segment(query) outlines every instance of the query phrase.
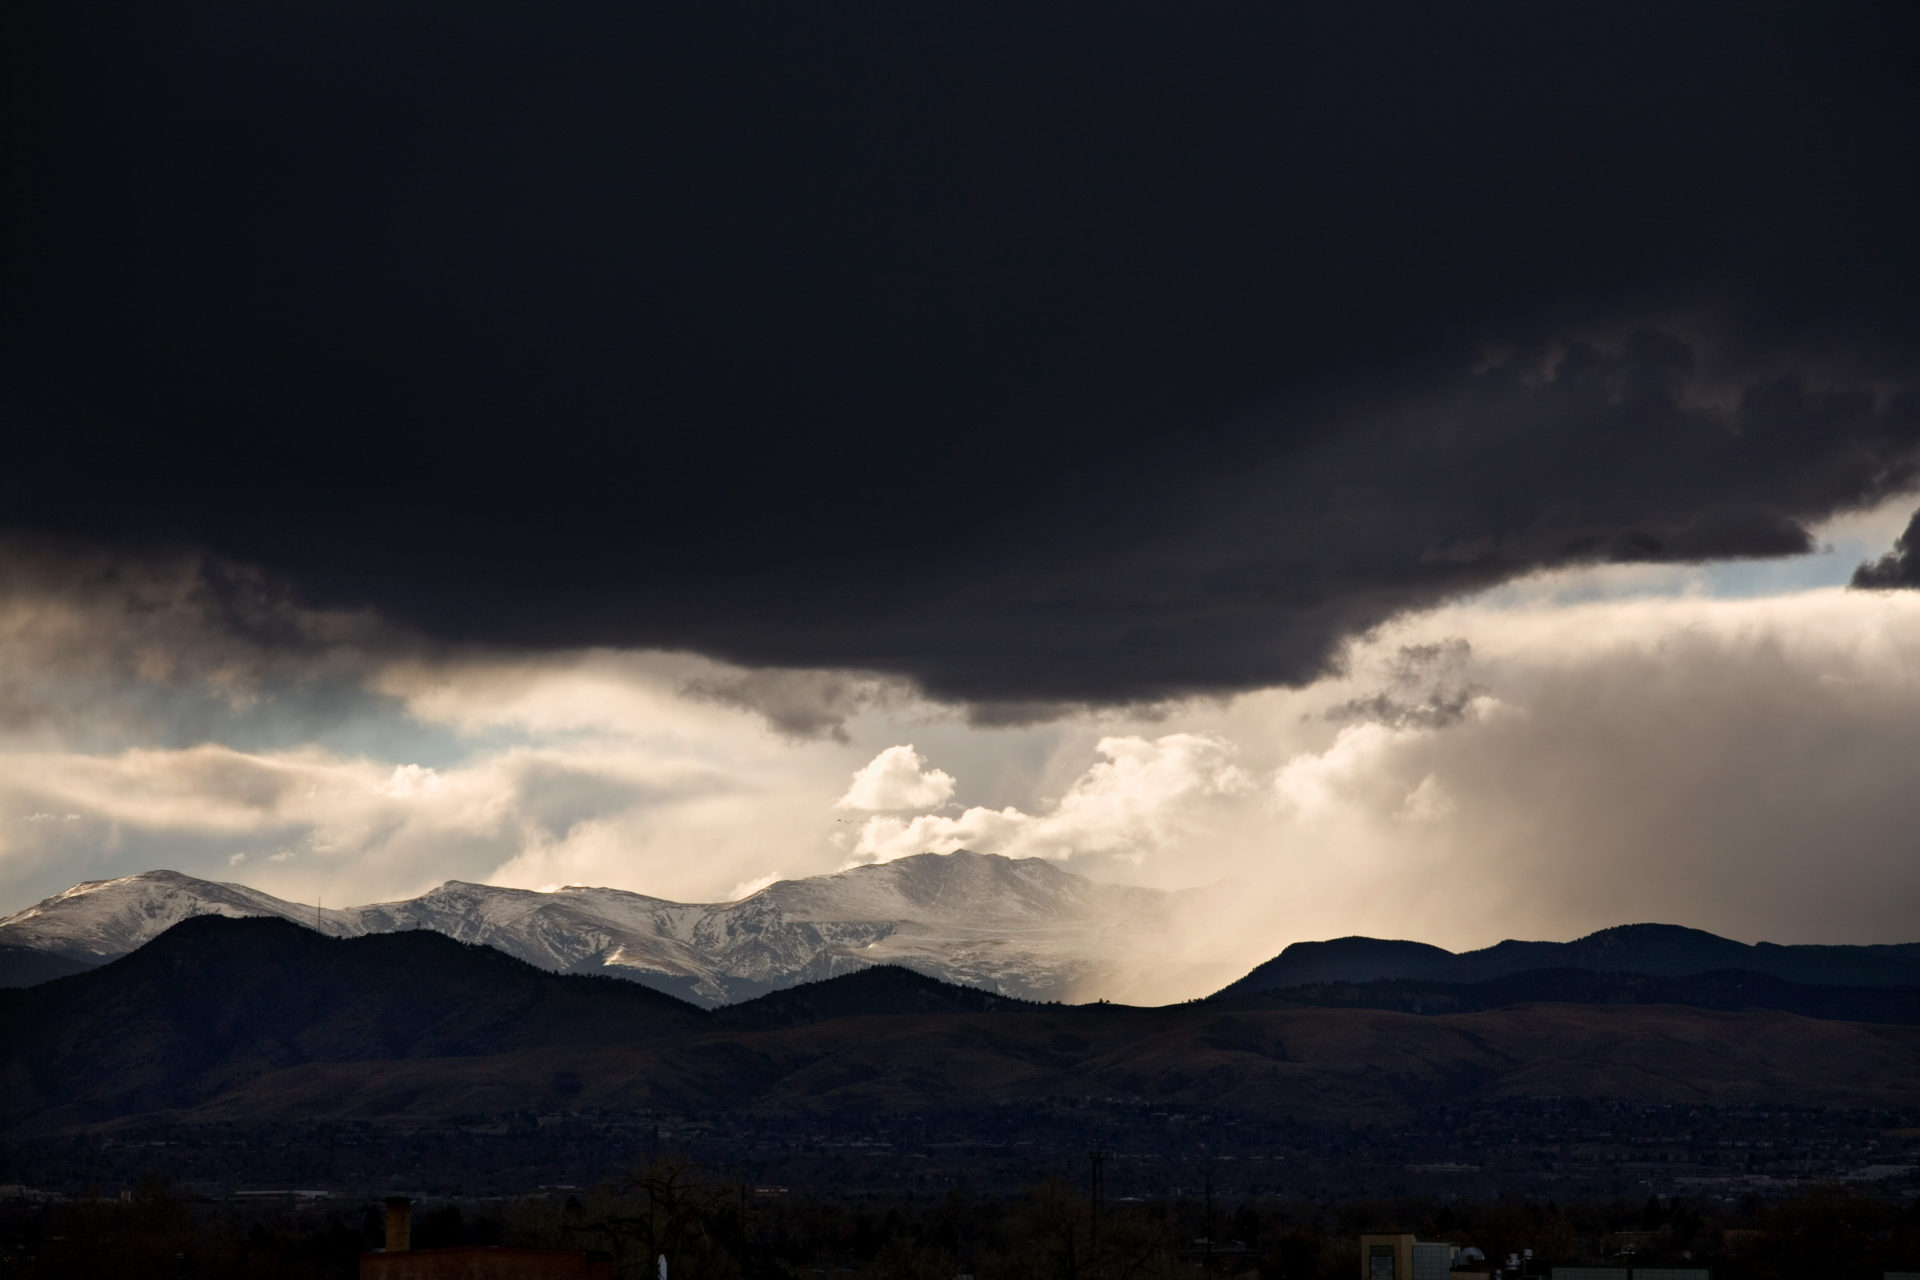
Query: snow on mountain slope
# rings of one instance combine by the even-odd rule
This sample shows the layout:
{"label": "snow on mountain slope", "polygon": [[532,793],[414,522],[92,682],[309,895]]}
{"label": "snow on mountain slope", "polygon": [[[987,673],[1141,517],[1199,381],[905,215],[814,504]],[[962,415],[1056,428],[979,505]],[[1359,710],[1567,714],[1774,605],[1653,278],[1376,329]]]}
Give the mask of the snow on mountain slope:
{"label": "snow on mountain slope", "polygon": [[0,941],[95,964],[125,954],[190,916],[214,914],[231,917],[278,916],[336,936],[362,932],[348,913],[318,910],[315,906],[290,903],[242,885],[204,881],[164,869],[105,881],[83,882],[0,921]]}
{"label": "snow on mountain slope", "polygon": [[[1171,925],[1172,896],[1160,891],[1098,883],[1039,859],[1014,860],[962,851],[949,855],[923,855],[821,877],[776,884],[734,908],[742,913],[762,900],[785,921],[846,930],[837,954],[855,963],[897,963],[944,978],[1031,999],[1064,999],[1099,985],[1124,942],[1146,942]],[[876,927],[870,938],[855,933],[861,923]]]}
{"label": "snow on mountain slope", "polygon": [[237,885],[212,883],[166,871],[78,885],[0,922],[0,942],[97,962],[128,952],[191,914],[279,916],[337,936],[423,928],[499,949],[548,970],[622,976],[706,1004],[723,1003],[878,963],[900,963],[932,975],[1031,999],[1071,999],[1113,974],[1107,957],[1125,949],[1136,955],[1170,924],[1174,894],[1095,882],[1038,859],[1015,860],[963,851],[947,855],[928,854],[772,886],[736,903],[681,904],[621,890],[575,886],[542,893],[451,881],[412,900],[320,911]]}

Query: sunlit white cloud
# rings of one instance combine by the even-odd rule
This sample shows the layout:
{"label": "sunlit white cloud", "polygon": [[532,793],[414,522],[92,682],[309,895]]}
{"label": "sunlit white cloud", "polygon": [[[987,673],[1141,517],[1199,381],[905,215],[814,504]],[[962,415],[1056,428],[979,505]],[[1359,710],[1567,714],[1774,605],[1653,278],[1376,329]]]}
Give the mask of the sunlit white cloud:
{"label": "sunlit white cloud", "polygon": [[855,862],[885,861],[923,851],[948,852],[961,848],[1010,856],[1065,859],[1088,854],[1115,855],[1137,861],[1154,851],[1168,849],[1206,827],[1210,813],[1221,801],[1253,789],[1252,778],[1234,763],[1235,746],[1217,735],[1173,732],[1152,740],[1135,736],[1102,738],[1094,749],[1105,758],[1087,769],[1058,801],[1041,814],[1029,814],[1013,808],[971,807],[956,817],[924,814],[914,818],[874,817],[862,826],[851,853]]}
{"label": "sunlit white cloud", "polygon": [[444,776],[436,769],[415,764],[395,766],[392,776],[380,787],[384,795],[401,799],[436,795],[450,788],[456,788],[462,785],[458,780]]}
{"label": "sunlit white cloud", "polygon": [[736,883],[723,897],[722,901],[739,901],[765,889],[780,880],[780,873],[776,870]]}
{"label": "sunlit white cloud", "polygon": [[943,804],[953,795],[955,782],[951,775],[938,769],[930,769],[911,744],[890,746],[853,774],[851,785],[835,804],[836,808],[849,810],[884,811],[923,808]]}

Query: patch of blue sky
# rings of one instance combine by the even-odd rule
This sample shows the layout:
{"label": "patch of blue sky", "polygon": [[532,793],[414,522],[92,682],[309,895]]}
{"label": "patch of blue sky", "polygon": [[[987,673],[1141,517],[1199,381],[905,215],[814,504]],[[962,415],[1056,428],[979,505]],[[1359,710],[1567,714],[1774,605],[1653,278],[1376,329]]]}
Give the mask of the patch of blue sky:
{"label": "patch of blue sky", "polygon": [[1874,531],[1850,528],[1820,539],[1818,550],[1805,555],[1772,559],[1736,560],[1695,564],[1603,564],[1530,575],[1475,596],[1475,603],[1492,608],[1514,608],[1547,604],[1577,604],[1614,599],[1655,598],[1757,599],[1846,586],[1860,564],[1886,554],[1889,542]]}
{"label": "patch of blue sky", "polygon": [[1792,594],[1822,588],[1847,585],[1859,564],[1873,556],[1865,546],[1843,546],[1836,544],[1807,555],[1776,560],[1729,561],[1700,566],[1694,570],[1701,584],[1701,594],[1716,598],[1740,599]]}
{"label": "patch of blue sky", "polygon": [[532,735],[506,725],[475,732],[422,720],[411,713],[401,699],[367,689],[351,681],[318,679],[270,682],[239,698],[201,683],[167,685],[133,682],[92,701],[104,713],[72,719],[62,727],[63,749],[92,754],[109,754],[136,747],[176,750],[210,743],[254,755],[316,747],[343,758],[366,759],[446,770],[514,746],[531,744]]}

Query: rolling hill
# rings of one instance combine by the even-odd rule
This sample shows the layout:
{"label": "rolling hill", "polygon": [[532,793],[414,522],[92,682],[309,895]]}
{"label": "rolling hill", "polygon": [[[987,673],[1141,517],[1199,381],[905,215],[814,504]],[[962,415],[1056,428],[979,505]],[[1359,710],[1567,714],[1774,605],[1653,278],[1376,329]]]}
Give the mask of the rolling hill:
{"label": "rolling hill", "polygon": [[1490,1010],[1532,1003],[1559,1003],[1601,1005],[1674,1005],[1733,1012],[1774,1009],[1811,1018],[1920,1026],[1920,987],[1814,985],[1795,983],[1768,975],[1733,969],[1671,977],[1568,968],[1532,970],[1475,983],[1450,983],[1411,979],[1321,982],[1261,992],[1227,992],[1210,998],[1209,1003],[1231,1008],[1369,1008],[1429,1015]]}
{"label": "rolling hill", "polygon": [[1424,943],[1355,937],[1296,943],[1215,994],[1223,996],[1330,983],[1366,983],[1390,978],[1450,983],[1477,983],[1531,971],[1571,969],[1672,978],[1721,971],[1742,971],[1801,984],[1835,986],[1920,986],[1920,943],[1865,946],[1745,944],[1696,929],[1660,924],[1638,924],[1606,929],[1566,943],[1507,941],[1482,949],[1458,954]]}
{"label": "rolling hill", "polygon": [[1694,1103],[1761,1102],[1810,1106],[1920,1106],[1920,1028],[1810,1019],[1779,1011],[1728,1012],[1661,1005],[1534,1004],[1423,1016],[1386,1008],[1230,1008],[1206,1001],[1156,1008],[1027,1004],[885,970],[855,973],[711,1013],[631,983],[548,973],[502,954],[423,932],[330,939],[278,920],[190,919],[129,957],[33,988],[0,992],[0,1132],[27,1135],[77,1131],[137,1119],[246,1123],[291,1120],[353,1120],[412,1124],[557,1107],[910,1112],[1079,1095],[1234,1108],[1325,1120],[1392,1117],[1463,1100],[1546,1094]]}

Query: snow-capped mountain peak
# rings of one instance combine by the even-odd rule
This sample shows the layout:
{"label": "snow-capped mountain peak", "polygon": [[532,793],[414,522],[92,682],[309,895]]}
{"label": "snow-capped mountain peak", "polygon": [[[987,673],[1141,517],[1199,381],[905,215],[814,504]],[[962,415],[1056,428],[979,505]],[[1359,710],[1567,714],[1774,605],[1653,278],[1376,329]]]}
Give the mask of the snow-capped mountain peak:
{"label": "snow-capped mountain peak", "polygon": [[1098,981],[1117,933],[1138,941],[1167,926],[1172,894],[1096,882],[1043,861],[964,852],[925,854],[805,879],[778,882],[736,902],[686,904],[612,888],[572,885],[546,893],[451,880],[413,899],[343,908],[291,903],[245,886],[205,881],[168,871],[83,883],[0,921],[0,941],[95,964],[125,954],[191,915],[278,916],[338,937],[422,928],[497,948],[553,971],[615,974],[712,1005],[878,963],[899,963],[941,977],[1032,999],[1070,999]]}
{"label": "snow-capped mountain peak", "polygon": [[233,917],[278,916],[335,935],[358,932],[340,912],[291,903],[243,885],[205,881],[164,869],[106,880],[83,882],[0,921],[0,937],[5,943],[43,951],[94,964],[127,953],[188,917],[211,914]]}

